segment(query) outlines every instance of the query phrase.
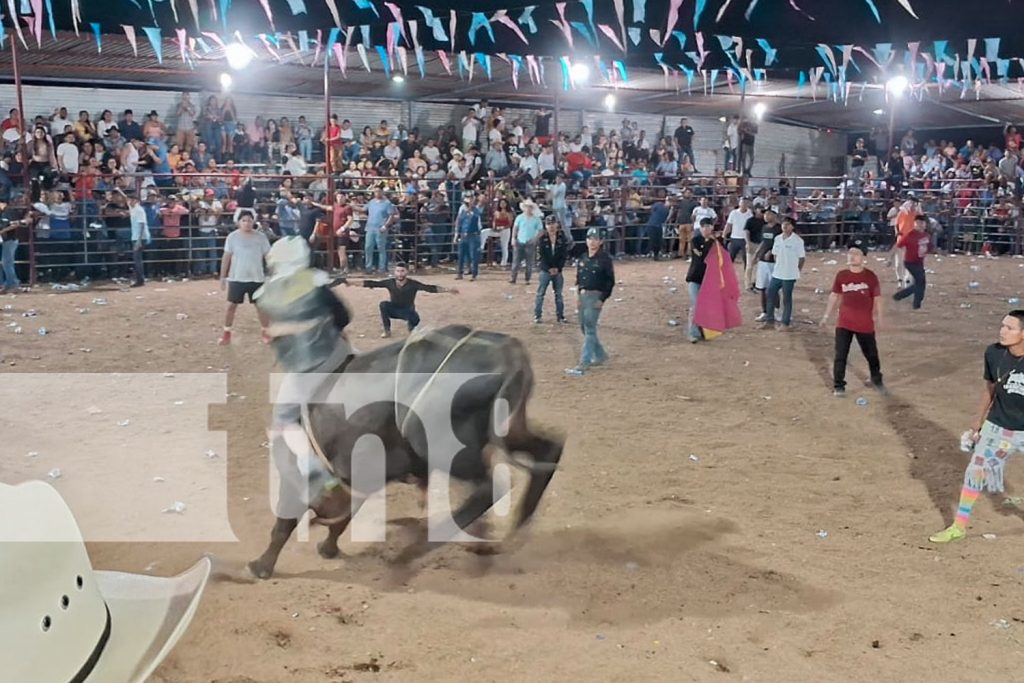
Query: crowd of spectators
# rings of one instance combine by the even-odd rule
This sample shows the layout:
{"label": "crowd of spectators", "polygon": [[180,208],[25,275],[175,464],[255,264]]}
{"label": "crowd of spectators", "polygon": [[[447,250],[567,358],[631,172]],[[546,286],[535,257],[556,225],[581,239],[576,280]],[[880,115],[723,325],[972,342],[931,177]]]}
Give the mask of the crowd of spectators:
{"label": "crowd of spectators", "polygon": [[305,117],[242,121],[230,96],[211,96],[198,104],[186,92],[175,105],[173,130],[154,110],[137,120],[131,109],[117,114],[105,109],[94,122],[86,110],[73,121],[63,106],[23,127],[14,108],[0,125],[4,147],[0,171],[0,197],[9,197],[32,218],[18,236],[27,245],[27,230],[34,230],[36,263],[43,278],[122,276],[129,270],[126,209],[128,196],[141,199],[155,242],[146,254],[156,275],[214,274],[223,236],[231,230],[237,209],[253,209],[263,230],[272,235],[302,234],[324,248],[332,235],[342,248],[338,256],[341,269],[362,249],[370,196],[379,189],[395,208],[395,225],[385,246],[399,259],[436,265],[454,258],[457,217],[467,195],[481,212],[485,258],[492,253],[506,266],[511,252],[508,221],[527,197],[556,215],[568,235],[598,224],[610,229],[613,254],[654,255],[672,245],[653,240],[676,240],[679,226],[691,224],[687,202],[704,197],[717,216],[727,216],[742,193],[797,217],[803,231],[816,232],[819,247],[836,243],[845,231],[874,232],[885,242],[889,209],[910,188],[936,204],[933,216],[949,234],[974,235],[973,227],[1014,232],[1019,215],[1020,135],[1008,128],[1006,151],[926,143],[919,152],[912,130],[874,174],[868,170],[866,148],[859,142],[850,160],[850,179],[839,186],[798,193],[787,178],[766,181],[759,190],[748,177],[753,163],[757,123],[735,116],[722,124],[723,167],[703,176],[694,166],[694,130],[683,116],[676,126],[650,134],[626,117],[618,128],[555,132],[551,110],[540,109],[530,117],[511,117],[485,100],[467,109],[457,122],[426,132],[385,121],[357,132],[350,120],[334,115],[326,128],[314,130]]}

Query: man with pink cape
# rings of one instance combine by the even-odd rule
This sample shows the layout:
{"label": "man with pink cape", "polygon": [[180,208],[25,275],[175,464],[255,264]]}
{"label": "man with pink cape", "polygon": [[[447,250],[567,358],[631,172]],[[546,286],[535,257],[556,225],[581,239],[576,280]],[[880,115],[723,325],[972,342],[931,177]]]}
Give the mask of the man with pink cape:
{"label": "man with pink cape", "polygon": [[[693,315],[693,325],[701,329],[703,339],[708,340],[714,339],[725,331],[742,325],[742,319],[738,304],[740,290],[731,259],[719,239],[713,239],[708,242],[708,249],[704,258],[705,270],[697,295]],[[716,228],[716,237],[720,229]]]}

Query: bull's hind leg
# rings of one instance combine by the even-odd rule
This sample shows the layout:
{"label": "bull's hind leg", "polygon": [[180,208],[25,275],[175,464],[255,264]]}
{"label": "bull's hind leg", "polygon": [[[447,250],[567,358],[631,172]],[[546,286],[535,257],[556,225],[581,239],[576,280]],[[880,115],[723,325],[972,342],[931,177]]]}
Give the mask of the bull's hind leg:
{"label": "bull's hind leg", "polygon": [[248,567],[253,576],[260,579],[269,579],[273,574],[279,555],[298,523],[298,519],[277,518],[271,533],[271,542],[265,552],[256,560],[249,563]]}

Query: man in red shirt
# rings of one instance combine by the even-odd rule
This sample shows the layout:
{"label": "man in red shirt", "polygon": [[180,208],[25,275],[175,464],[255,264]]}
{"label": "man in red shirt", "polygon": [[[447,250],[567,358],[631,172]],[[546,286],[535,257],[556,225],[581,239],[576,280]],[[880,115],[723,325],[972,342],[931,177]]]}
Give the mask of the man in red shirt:
{"label": "man in red shirt", "polygon": [[928,252],[930,243],[930,237],[926,231],[928,220],[925,215],[920,214],[915,217],[913,230],[900,236],[897,242],[897,247],[905,248],[905,267],[913,279],[913,283],[893,295],[894,300],[899,301],[913,295],[913,309],[920,309],[925,293],[926,281],[925,274],[924,259]]}
{"label": "man in red shirt", "polygon": [[882,315],[879,278],[864,266],[867,247],[862,241],[855,241],[848,250],[848,268],[836,274],[825,313],[820,324],[825,327],[834,308],[839,304],[839,310],[835,333],[835,349],[833,375],[834,387],[833,396],[840,397],[845,395],[845,377],[848,355],[852,341],[855,336],[868,363],[872,383],[877,391],[883,394],[887,393],[883,383],[875,334],[876,324],[881,325]]}

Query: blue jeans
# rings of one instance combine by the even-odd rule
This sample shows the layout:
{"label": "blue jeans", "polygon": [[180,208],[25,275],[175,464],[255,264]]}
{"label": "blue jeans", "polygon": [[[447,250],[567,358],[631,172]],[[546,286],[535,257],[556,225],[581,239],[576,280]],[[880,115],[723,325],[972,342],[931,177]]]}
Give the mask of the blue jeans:
{"label": "blue jeans", "polygon": [[539,270],[539,282],[535,300],[534,315],[535,319],[540,319],[542,315],[543,303],[547,288],[550,284],[554,293],[556,312],[556,316],[558,320],[564,319],[564,310],[563,291],[564,279],[563,275],[560,271],[555,275],[551,275],[548,270]]}
{"label": "blue jeans", "polygon": [[145,281],[144,262],[144,250],[142,246],[134,245],[133,251],[134,282],[137,284],[141,284]]}
{"label": "blue jeans", "polygon": [[913,308],[916,309],[920,308],[924,298],[926,289],[926,274],[923,262],[910,262],[905,264],[906,269],[913,279],[913,281],[911,285],[900,290],[894,295],[894,300],[898,301],[913,295]]}
{"label": "blue jeans", "polygon": [[[793,304],[793,291],[797,280],[782,280],[772,276],[768,290],[768,301],[776,301],[780,291],[782,292],[782,314],[781,323],[787,327],[791,324]],[[768,306],[766,323],[773,324],[775,321],[775,308],[772,306]]]}
{"label": "blue jeans", "polygon": [[4,289],[17,289],[20,285],[15,269],[15,254],[19,244],[19,240],[12,238],[6,238],[0,247],[0,285]]}
{"label": "blue jeans", "polygon": [[387,273],[388,250],[388,237],[386,233],[382,233],[378,231],[373,231],[365,233],[364,257],[365,269],[369,272],[374,272],[375,268],[373,263],[374,259],[374,254],[376,251],[378,268],[383,273]]}
{"label": "blue jeans", "polygon": [[579,364],[581,368],[585,369],[591,365],[604,363],[609,357],[597,337],[597,327],[601,311],[601,300],[599,292],[585,291],[579,295],[579,308],[580,326],[584,336],[584,341]]}
{"label": "blue jeans", "polygon": [[424,250],[425,254],[429,254],[429,262],[432,267],[437,267],[439,263],[439,258],[442,247],[442,240],[443,236],[439,233],[438,228],[428,226],[421,232],[421,243]]}
{"label": "blue jeans", "polygon": [[701,329],[695,325],[694,320],[695,311],[701,283],[691,282],[687,282],[690,304],[688,320],[688,334],[691,339],[702,339]]}
{"label": "blue jeans", "polygon": [[218,253],[215,236],[210,235],[200,235],[192,238],[192,254],[193,272],[197,275],[216,274],[219,268],[218,257]]}
{"label": "blue jeans", "polygon": [[474,278],[478,277],[480,256],[480,241],[478,233],[460,235],[458,247],[458,275],[462,275],[465,269]]}
{"label": "blue jeans", "polygon": [[380,314],[383,328],[385,332],[390,332],[391,328],[391,319],[397,319],[406,321],[409,332],[413,331],[420,321],[418,314],[414,308],[404,308],[396,306],[390,301],[382,301],[379,305]]}
{"label": "blue jeans", "polygon": [[300,139],[298,142],[298,148],[301,156],[308,162],[312,161],[312,138],[307,139]]}

